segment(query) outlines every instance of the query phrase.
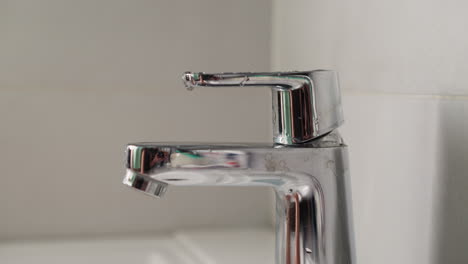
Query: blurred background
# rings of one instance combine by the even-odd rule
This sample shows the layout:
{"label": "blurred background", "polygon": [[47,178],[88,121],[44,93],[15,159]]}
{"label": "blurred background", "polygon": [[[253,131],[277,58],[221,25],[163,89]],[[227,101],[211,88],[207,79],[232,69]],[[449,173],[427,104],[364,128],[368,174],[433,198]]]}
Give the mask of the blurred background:
{"label": "blurred background", "polygon": [[357,259],[362,264],[468,263],[468,95],[468,32],[467,3],[460,1],[359,1],[202,0],[196,1],[60,0],[0,0],[0,164],[2,180],[0,184],[0,263],[195,263],[274,263],[273,196],[268,188],[171,188],[163,199],[155,199],[130,190],[121,184],[124,174],[124,151],[126,143],[144,141],[247,142],[271,142],[270,89],[207,89],[186,92],[179,77],[187,70],[208,72],[333,69],[340,73],[346,123],[340,130],[349,147],[350,153]]}

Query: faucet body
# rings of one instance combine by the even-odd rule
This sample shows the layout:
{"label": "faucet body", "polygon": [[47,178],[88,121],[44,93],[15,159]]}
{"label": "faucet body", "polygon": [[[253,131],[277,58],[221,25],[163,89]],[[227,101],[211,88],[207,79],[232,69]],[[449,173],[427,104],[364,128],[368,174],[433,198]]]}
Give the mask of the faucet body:
{"label": "faucet body", "polygon": [[166,190],[168,185],[185,186],[272,186],[276,194],[276,264],[354,264],[354,251],[347,156],[347,148],[337,133],[333,132],[313,142],[296,146],[260,145],[202,145],[151,143],[130,144],[127,148],[127,173],[123,183],[153,196],[162,196]]}
{"label": "faucet body", "polygon": [[337,74],[332,71],[319,70],[304,72],[245,73],[221,73],[211,74],[186,72],[182,79],[189,90],[198,87],[248,87],[266,86],[272,88],[273,134],[273,145],[250,144],[224,145],[200,144],[141,143],[127,145],[127,170],[124,184],[150,195],[161,197],[166,191],[169,185],[195,186],[199,185],[210,186],[271,186],[276,192],[276,264],[355,264],[347,149],[336,129],[343,121]]}

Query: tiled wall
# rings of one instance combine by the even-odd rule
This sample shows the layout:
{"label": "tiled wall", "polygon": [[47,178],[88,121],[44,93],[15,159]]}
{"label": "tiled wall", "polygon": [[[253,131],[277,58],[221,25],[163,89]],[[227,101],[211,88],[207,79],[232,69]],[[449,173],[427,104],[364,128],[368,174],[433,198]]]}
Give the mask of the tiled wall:
{"label": "tiled wall", "polygon": [[468,72],[467,34],[468,20],[464,13],[468,3],[459,1],[285,1],[275,0],[273,7],[273,39],[272,57],[274,70],[327,68],[339,71],[343,93],[346,124],[341,130],[350,148],[352,179],[358,262],[363,264],[462,263],[468,262],[466,247],[468,240],[468,103],[468,83],[465,77]]}

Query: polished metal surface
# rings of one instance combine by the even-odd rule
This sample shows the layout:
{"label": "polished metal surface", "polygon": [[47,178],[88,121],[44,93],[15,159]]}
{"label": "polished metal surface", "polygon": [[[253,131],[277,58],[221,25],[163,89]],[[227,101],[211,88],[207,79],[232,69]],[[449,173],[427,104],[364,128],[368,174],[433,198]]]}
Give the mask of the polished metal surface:
{"label": "polished metal surface", "polygon": [[265,87],[272,87],[273,130],[274,142],[280,144],[298,144],[306,142],[325,134],[340,126],[343,122],[343,118],[337,72],[325,70],[315,70],[317,71],[294,72],[246,73],[194,73],[188,72],[184,74],[183,79],[186,87],[190,90],[196,87],[242,87],[246,86]]}
{"label": "polished metal surface", "polygon": [[183,77],[187,87],[192,88],[198,86],[269,86],[273,88],[274,130],[274,144],[269,145],[259,144],[214,145],[210,144],[152,143],[128,144],[126,152],[126,173],[124,184],[152,196],[161,197],[165,194],[169,186],[218,186],[222,185],[253,186],[271,186],[276,192],[276,264],[355,264],[348,163],[347,148],[335,128],[343,121],[338,87],[335,73],[328,71],[312,71],[308,72],[267,73],[241,73],[201,74],[187,73]]}
{"label": "polished metal surface", "polygon": [[127,171],[124,184],[150,195],[160,197],[164,194],[169,186],[213,186],[226,185],[249,186],[272,186],[276,193],[276,228],[277,232],[276,247],[276,264],[331,264],[354,263],[354,249],[351,216],[347,154],[347,150],[336,133],[332,133],[315,141],[300,146],[266,145],[206,145],[155,143],[130,144],[127,148]]}

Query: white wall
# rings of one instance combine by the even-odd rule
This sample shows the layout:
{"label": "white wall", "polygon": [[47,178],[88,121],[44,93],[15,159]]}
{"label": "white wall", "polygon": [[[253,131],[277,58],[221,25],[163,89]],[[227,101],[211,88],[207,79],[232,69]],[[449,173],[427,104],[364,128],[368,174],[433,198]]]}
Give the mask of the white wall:
{"label": "white wall", "polygon": [[273,6],[272,61],[274,70],[327,68],[339,71],[344,98],[344,107],[346,123],[342,129],[343,135],[350,146],[350,152],[358,263],[401,264],[424,263],[467,263],[468,219],[468,124],[468,63],[467,37],[468,19],[465,13],[468,3],[461,1],[358,1],[287,1],[275,0]]}
{"label": "white wall", "polygon": [[269,224],[269,194],[267,189],[224,188],[170,189],[164,199],[156,200],[126,188],[121,184],[124,174],[123,151],[127,142],[142,141],[270,141],[270,98],[267,90],[201,90],[190,93],[184,89],[180,77],[184,71],[241,71],[249,70],[264,71],[269,69],[270,31],[270,1],[227,0],[173,1],[46,0],[42,1],[24,0],[0,1],[0,144],[2,148],[0,155],[1,180],[0,191],[0,239],[10,239],[115,233],[134,234],[203,226],[261,226]]}

